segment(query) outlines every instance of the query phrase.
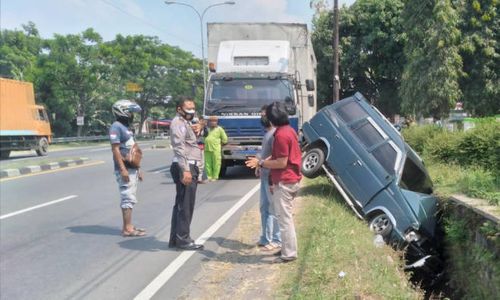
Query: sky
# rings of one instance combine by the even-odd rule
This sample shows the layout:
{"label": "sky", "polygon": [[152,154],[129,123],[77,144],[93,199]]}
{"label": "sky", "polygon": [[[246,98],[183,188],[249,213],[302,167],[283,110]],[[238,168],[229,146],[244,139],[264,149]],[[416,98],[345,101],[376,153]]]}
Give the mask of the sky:
{"label": "sky", "polygon": [[[90,27],[100,34],[105,41],[114,39],[117,34],[127,35],[140,34],[151,36],[156,36],[163,42],[193,53],[196,57],[201,57],[200,19],[192,8],[180,5],[166,5],[163,0],[0,0],[0,29],[22,29],[21,25],[26,24],[30,21],[34,22],[42,38],[50,38],[55,34],[72,34],[79,33]],[[206,43],[206,22],[292,22],[305,23],[310,26],[314,12],[309,5],[310,0],[234,0],[237,4],[211,7],[203,17],[205,45]],[[224,0],[178,0],[191,5],[201,13],[207,6],[226,1]],[[355,0],[339,0],[339,5],[345,4],[350,5]]]}

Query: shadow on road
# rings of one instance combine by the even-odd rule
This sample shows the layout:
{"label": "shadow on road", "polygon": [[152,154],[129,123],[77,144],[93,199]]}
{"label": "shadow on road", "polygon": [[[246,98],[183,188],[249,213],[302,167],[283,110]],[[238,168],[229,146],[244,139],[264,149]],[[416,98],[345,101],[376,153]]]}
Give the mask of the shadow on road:
{"label": "shadow on road", "polygon": [[144,236],[146,237],[134,238],[130,238],[122,241],[118,243],[120,247],[131,250],[140,251],[154,252],[161,251],[177,251],[168,247],[168,242],[159,240],[153,236]]}
{"label": "shadow on road", "polygon": [[70,230],[72,233],[89,234],[110,235],[121,235],[121,230],[118,228],[105,226],[97,225],[85,225],[83,226],[77,226],[67,227],[66,229]]}

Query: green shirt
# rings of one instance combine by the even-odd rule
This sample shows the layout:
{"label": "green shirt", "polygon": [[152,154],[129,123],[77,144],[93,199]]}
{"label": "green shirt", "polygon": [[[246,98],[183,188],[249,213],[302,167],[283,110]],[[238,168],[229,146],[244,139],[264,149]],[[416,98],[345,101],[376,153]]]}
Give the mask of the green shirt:
{"label": "green shirt", "polygon": [[226,144],[228,141],[227,135],[222,127],[217,126],[216,128],[210,129],[208,134],[205,138],[204,142],[205,146],[205,151],[217,152],[221,152],[221,146],[222,144]]}

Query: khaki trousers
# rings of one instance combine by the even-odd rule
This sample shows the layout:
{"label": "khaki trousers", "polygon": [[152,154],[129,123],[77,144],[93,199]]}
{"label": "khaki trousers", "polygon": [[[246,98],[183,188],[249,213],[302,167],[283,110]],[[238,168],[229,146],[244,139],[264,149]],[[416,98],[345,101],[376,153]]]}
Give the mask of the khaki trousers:
{"label": "khaki trousers", "polygon": [[297,258],[297,242],[295,228],[293,218],[293,201],[296,196],[300,186],[299,182],[289,184],[280,182],[278,185],[274,185],[273,198],[273,204],[276,216],[278,220],[282,242],[281,254],[281,258],[285,260],[291,260]]}

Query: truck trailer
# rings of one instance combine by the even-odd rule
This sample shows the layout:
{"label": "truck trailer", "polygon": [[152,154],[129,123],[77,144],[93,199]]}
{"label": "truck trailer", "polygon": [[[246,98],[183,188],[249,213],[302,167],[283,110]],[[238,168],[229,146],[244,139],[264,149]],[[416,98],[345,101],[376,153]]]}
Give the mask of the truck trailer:
{"label": "truck trailer", "polygon": [[260,123],[260,115],[261,107],[276,101],[282,102],[286,105],[292,127],[300,134],[303,123],[309,121],[316,112],[316,59],[312,46],[310,34],[306,24],[288,23],[209,23],[207,28],[208,40],[208,60],[210,72],[208,79],[203,112],[203,116],[218,116],[220,125],[225,129],[229,140],[228,144],[223,146],[221,176],[225,173],[227,167],[244,163],[247,157],[256,155],[259,151],[264,131]]}
{"label": "truck trailer", "polygon": [[40,157],[48,154],[48,147],[51,142],[52,133],[46,109],[40,105],[36,105],[34,95],[34,91],[32,83],[15,80],[0,78],[0,152],[1,158],[9,158],[11,151],[24,150],[35,150]]}

